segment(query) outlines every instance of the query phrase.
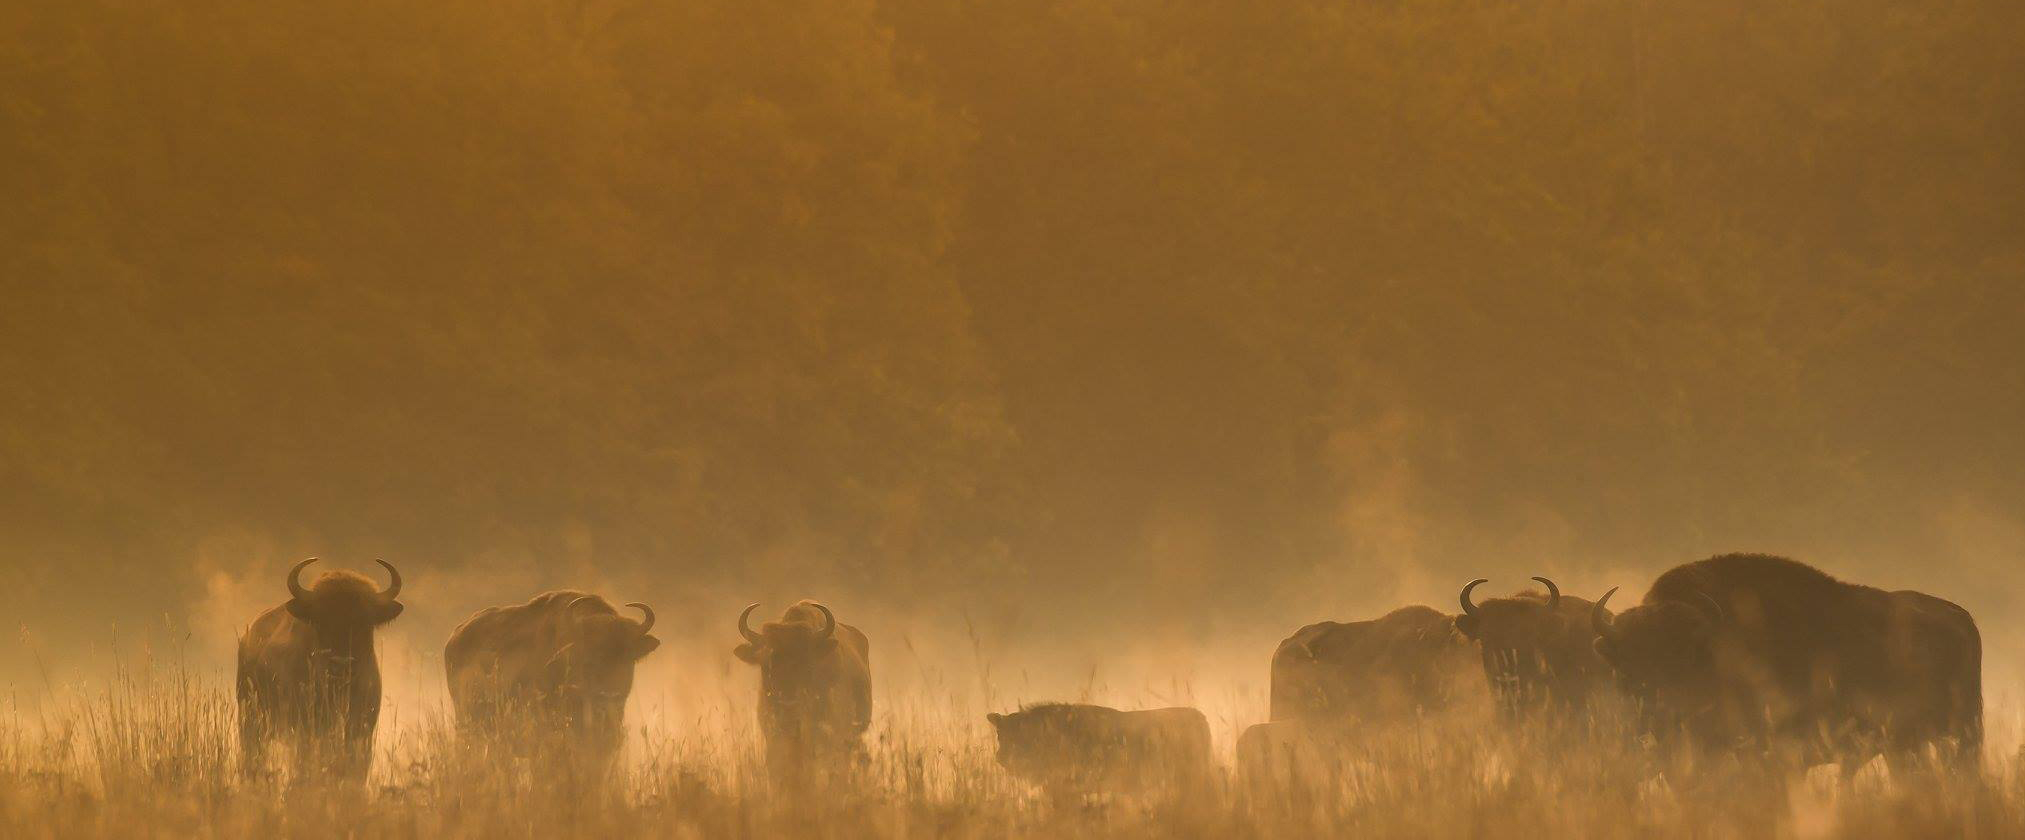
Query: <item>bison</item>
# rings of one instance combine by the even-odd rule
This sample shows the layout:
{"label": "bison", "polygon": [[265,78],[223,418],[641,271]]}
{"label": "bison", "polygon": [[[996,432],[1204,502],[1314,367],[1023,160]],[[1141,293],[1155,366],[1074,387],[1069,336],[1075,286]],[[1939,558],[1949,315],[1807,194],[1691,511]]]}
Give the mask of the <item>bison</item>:
{"label": "bison", "polygon": [[1759,554],[1726,554],[1679,566],[1660,576],[1639,604],[1612,618],[1605,608],[1614,588],[1592,608],[1597,651],[1616,670],[1626,688],[1649,707],[1649,724],[1685,736],[1688,744],[1723,749],[1745,744],[1776,747],[1809,763],[1841,761],[1848,770],[1883,752],[1895,764],[1932,744],[1950,759],[1970,763],[1979,752],[1982,738],[1981,647],[1979,631],[1969,613],[1954,603],[1915,591],[1888,591],[1845,582],[1792,559]]}
{"label": "bison", "polygon": [[765,622],[757,632],[748,627],[749,615],[760,606],[752,603],[739,615],[738,628],[745,641],[733,651],[738,658],[760,668],[759,724],[766,749],[767,766],[777,781],[799,778],[804,772],[833,770],[861,753],[862,738],[871,721],[871,685],[868,640],[856,627],[839,623],[829,608],[812,600],[804,600],[786,609],[778,621]]}
{"label": "bison", "polygon": [[1534,577],[1547,591],[1530,591],[1477,603],[1472,600],[1472,591],[1487,580],[1476,579],[1463,586],[1458,600],[1464,613],[1455,619],[1455,627],[1464,636],[1478,644],[1485,678],[1500,708],[1510,715],[1533,709],[1583,710],[1592,698],[1602,696],[1612,689],[1613,673],[1594,648],[1595,633],[1589,618],[1593,603],[1577,597],[1564,597],[1555,583],[1546,577]]}
{"label": "bison", "polygon": [[594,768],[607,767],[623,742],[624,708],[633,684],[635,663],[658,647],[660,641],[650,633],[656,619],[652,608],[638,602],[625,605],[642,613],[639,621],[621,615],[605,598],[575,590],[559,590],[540,594],[524,604],[485,608],[455,628],[443,652],[446,676],[459,730],[465,736],[532,738],[557,734]]}
{"label": "bison", "polygon": [[364,576],[348,571],[327,571],[306,589],[299,580],[303,569],[318,560],[310,558],[293,565],[286,578],[290,600],[262,612],[239,638],[236,682],[243,769],[253,773],[264,767],[265,748],[271,739],[285,736],[293,742],[299,764],[308,767],[316,755],[327,753],[328,765],[341,776],[360,777],[369,769],[372,741],[381,705],[381,680],[374,645],[374,630],[402,613],[400,572],[383,560],[377,560],[391,580],[383,591]]}
{"label": "bison", "polygon": [[1313,803],[1313,795],[1340,787],[1351,765],[1352,755],[1346,731],[1339,727],[1311,725],[1304,720],[1292,719],[1266,722],[1249,726],[1241,733],[1236,746],[1237,774],[1241,790],[1257,803],[1300,806]]}
{"label": "bison", "polygon": [[1472,669],[1465,641],[1455,634],[1452,617],[1425,606],[1408,606],[1374,620],[1345,623],[1325,622],[1305,626],[1280,644],[1271,659],[1269,715],[1272,720],[1301,720],[1313,725],[1334,725],[1405,718],[1420,710],[1446,707],[1468,691]]}
{"label": "bison", "polygon": [[997,761],[1013,775],[1035,783],[1059,797],[1090,793],[1181,792],[1200,788],[1212,771],[1210,730],[1205,716],[1197,709],[1181,707],[1128,712],[1096,705],[1049,703],[1024,707],[1012,714],[990,713],[987,718],[997,732]]}

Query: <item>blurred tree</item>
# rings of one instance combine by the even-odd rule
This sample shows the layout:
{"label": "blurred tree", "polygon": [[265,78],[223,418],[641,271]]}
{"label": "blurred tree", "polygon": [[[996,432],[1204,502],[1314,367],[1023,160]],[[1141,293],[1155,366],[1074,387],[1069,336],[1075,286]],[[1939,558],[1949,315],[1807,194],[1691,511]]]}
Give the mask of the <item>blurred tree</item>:
{"label": "blurred tree", "polygon": [[103,593],[110,613],[150,612],[194,585],[178,559],[221,530],[269,534],[284,553],[407,554],[444,569],[507,561],[696,584],[808,581],[901,599],[939,594],[1013,602],[1044,591],[1068,608],[1133,602],[1155,580],[1162,605],[1284,613],[1422,597],[1497,561],[1579,570],[1662,565],[1723,548],[1840,554],[1859,565],[1920,553],[1964,498],[2003,511],[2025,498],[2025,345],[2025,6],[1993,2],[1416,2],[1015,0],[446,0],[440,3],[32,0],[0,9],[1,308],[0,515],[6,606],[32,618]]}

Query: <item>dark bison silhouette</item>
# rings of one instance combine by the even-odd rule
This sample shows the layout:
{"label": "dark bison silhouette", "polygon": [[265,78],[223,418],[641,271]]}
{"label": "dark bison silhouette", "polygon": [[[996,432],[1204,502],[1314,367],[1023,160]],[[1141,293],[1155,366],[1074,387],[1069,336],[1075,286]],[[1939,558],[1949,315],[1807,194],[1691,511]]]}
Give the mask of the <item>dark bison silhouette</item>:
{"label": "dark bison silhouette", "polygon": [[349,571],[326,571],[307,589],[300,583],[300,572],[317,559],[312,557],[293,565],[286,578],[290,599],[261,613],[239,639],[236,681],[243,769],[254,773],[264,766],[265,748],[271,739],[288,737],[303,768],[319,762],[341,776],[362,777],[370,767],[372,741],[380,710],[382,685],[374,644],[374,630],[402,613],[400,572],[383,560],[375,560],[388,572],[390,583],[384,591],[363,576]]}
{"label": "dark bison silhouette", "polygon": [[1236,773],[1240,791],[1257,802],[1299,807],[1302,803],[1313,804],[1315,794],[1339,789],[1346,773],[1352,769],[1354,740],[1359,733],[1334,725],[1314,724],[1298,718],[1254,724],[1245,728],[1236,743]]}
{"label": "dark bison silhouette", "polygon": [[739,615],[738,628],[745,641],[733,651],[738,658],[759,667],[761,679],[758,715],[769,770],[777,781],[792,781],[808,773],[838,770],[862,751],[862,736],[869,727],[872,711],[868,638],[855,627],[839,623],[829,608],[812,600],[804,600],[786,609],[779,620],[763,623],[757,632],[748,626],[749,615],[760,605],[750,605]]}
{"label": "dark bison silhouette", "polygon": [[1453,618],[1426,606],[1408,606],[1371,620],[1344,623],[1322,622],[1305,626],[1278,646],[1271,661],[1269,715],[1273,721],[1301,720],[1312,727],[1402,719],[1420,710],[1444,708],[1482,683],[1476,675],[1467,642],[1455,632]]}
{"label": "dark bison silhouette", "polygon": [[1933,744],[1955,761],[1974,761],[1982,742],[1981,649],[1979,632],[1970,614],[1954,603],[1916,591],[1890,591],[1844,582],[1794,560],[1761,554],[1727,554],[1679,566],[1658,578],[1641,602],[1612,618],[1607,612],[1608,592],[1593,609],[1598,651],[1618,672],[1626,688],[1648,706],[1648,726],[1685,735],[1689,743],[1711,748],[1774,747],[1809,763],[1840,761],[1853,767],[1882,752],[1896,763]]}
{"label": "dark bison silhouette", "polygon": [[1198,789],[1212,773],[1211,740],[1207,719],[1198,709],[1182,707],[1129,711],[1085,704],[1050,703],[1027,706],[1012,714],[991,713],[987,717],[997,734],[997,761],[1013,775],[1037,784],[1057,796],[1103,792],[1128,793],[1184,792]]}
{"label": "dark bison silhouette", "polygon": [[1501,710],[1511,714],[1541,708],[1573,713],[1587,709],[1591,699],[1614,690],[1612,669],[1595,650],[1595,634],[1590,616],[1594,606],[1589,600],[1563,595],[1552,579],[1533,577],[1546,588],[1546,593],[1530,590],[1508,597],[1473,602],[1472,591],[1487,580],[1476,579],[1463,586],[1458,599],[1463,613],[1454,620],[1457,631],[1477,643],[1485,678]]}
{"label": "dark bison silhouette", "polygon": [[633,685],[635,663],[658,647],[660,641],[649,633],[656,619],[651,608],[638,602],[625,605],[642,613],[639,621],[622,615],[605,598],[575,590],[556,590],[539,595],[524,604],[485,608],[455,628],[443,652],[446,674],[460,735],[512,739],[530,747],[559,734],[572,752],[602,770],[623,744],[625,705]]}

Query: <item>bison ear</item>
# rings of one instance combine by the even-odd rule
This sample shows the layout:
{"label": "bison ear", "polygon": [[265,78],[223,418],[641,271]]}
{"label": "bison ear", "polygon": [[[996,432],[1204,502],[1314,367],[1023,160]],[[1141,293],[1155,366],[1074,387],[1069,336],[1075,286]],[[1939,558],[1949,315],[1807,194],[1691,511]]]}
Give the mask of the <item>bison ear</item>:
{"label": "bison ear", "polygon": [[753,644],[748,643],[737,646],[734,650],[734,655],[741,660],[751,664],[759,665],[760,659],[759,649]]}
{"label": "bison ear", "polygon": [[404,605],[396,601],[388,601],[379,608],[376,616],[378,623],[384,623],[392,621],[404,611]]}
{"label": "bison ear", "polygon": [[1478,626],[1477,617],[1465,614],[1455,618],[1454,623],[1457,630],[1467,637],[1473,640],[1477,638],[1476,633]]}
{"label": "bison ear", "polygon": [[1611,660],[1614,653],[1614,648],[1609,639],[1599,636],[1592,641],[1592,647],[1595,653],[1607,661]]}
{"label": "bison ear", "polygon": [[300,599],[292,599],[285,604],[286,609],[293,617],[306,622],[312,621],[312,610],[310,604]]}
{"label": "bison ear", "polygon": [[996,728],[1001,727],[1006,718],[1004,714],[994,712],[986,714],[988,721]]}
{"label": "bison ear", "polygon": [[660,647],[660,640],[650,635],[642,635],[633,642],[632,650],[634,659],[642,658]]}

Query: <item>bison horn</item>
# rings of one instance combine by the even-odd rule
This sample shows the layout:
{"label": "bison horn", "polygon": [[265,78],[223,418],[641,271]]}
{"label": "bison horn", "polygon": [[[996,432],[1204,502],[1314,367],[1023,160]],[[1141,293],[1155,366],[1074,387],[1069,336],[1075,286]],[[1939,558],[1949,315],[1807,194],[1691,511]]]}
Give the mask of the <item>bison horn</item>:
{"label": "bison horn", "polygon": [[574,616],[578,608],[587,604],[595,604],[597,597],[593,595],[581,595],[571,600],[566,606],[565,611],[566,615]]}
{"label": "bison horn", "polygon": [[1607,639],[1614,638],[1613,620],[1607,610],[1606,606],[1608,601],[1617,590],[1617,587],[1613,587],[1594,603],[1591,613],[1591,620],[1592,628],[1599,637]]}
{"label": "bison horn", "polygon": [[762,637],[757,633],[751,630],[748,625],[749,615],[760,606],[757,602],[746,607],[739,616],[738,623],[738,628],[742,636],[751,644],[758,645],[762,643]]}
{"label": "bison horn", "polygon": [[1464,614],[1474,617],[1478,615],[1478,609],[1471,599],[1471,592],[1476,587],[1487,582],[1487,579],[1478,578],[1471,581],[1464,586],[1461,591],[1459,601]]}
{"label": "bison horn", "polygon": [[833,637],[837,624],[833,614],[827,607],[819,603],[811,604],[824,615],[825,623],[821,636],[821,640],[827,640]]}
{"label": "bison horn", "polygon": [[302,600],[308,598],[308,593],[302,586],[299,579],[300,573],[304,568],[313,563],[317,562],[318,558],[312,557],[299,562],[292,567],[287,577],[287,587],[293,599]]}
{"label": "bison horn", "polygon": [[649,606],[643,603],[633,602],[626,605],[628,607],[637,609],[643,613],[642,625],[640,631],[642,636],[649,632],[655,623],[655,614]]}
{"label": "bison horn", "polygon": [[1531,579],[1541,583],[1547,588],[1549,595],[1547,607],[1551,611],[1557,609],[1561,596],[1560,591],[1555,583],[1549,579],[1542,576],[1536,576]]}
{"label": "bison horn", "polygon": [[1713,618],[1720,619],[1727,614],[1717,599],[1706,592],[1698,592],[1702,600],[1706,603],[1710,610]]}
{"label": "bison horn", "polygon": [[388,573],[390,577],[389,585],[382,593],[383,599],[389,601],[397,599],[402,588],[403,583],[401,575],[393,565],[381,559],[376,558],[375,562],[382,566]]}

